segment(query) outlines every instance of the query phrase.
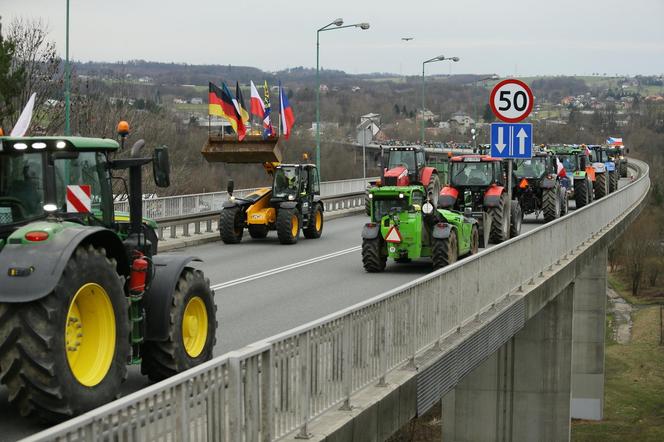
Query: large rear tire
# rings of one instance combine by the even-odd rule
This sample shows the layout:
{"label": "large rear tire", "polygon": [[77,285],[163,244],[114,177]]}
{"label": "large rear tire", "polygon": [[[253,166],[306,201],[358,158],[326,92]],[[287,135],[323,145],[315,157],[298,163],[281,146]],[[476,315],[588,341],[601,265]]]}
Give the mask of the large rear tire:
{"label": "large rear tire", "polygon": [[545,222],[549,222],[556,219],[560,217],[562,211],[561,206],[560,195],[560,191],[557,186],[549,189],[543,189],[542,202],[542,206],[544,217]]}
{"label": "large rear tire", "polygon": [[607,172],[603,172],[605,173],[600,173],[596,174],[596,178],[594,186],[594,190],[595,198],[598,199],[605,197],[608,193],[609,188],[608,187],[607,176]]}
{"label": "large rear tire", "polygon": [[130,350],[128,332],[128,303],[123,291],[123,282],[116,272],[116,261],[108,258],[104,249],[88,246],[79,246],[69,260],[53,292],[41,299],[23,304],[0,304],[0,379],[8,387],[10,403],[24,416],[35,416],[46,423],[58,422],[104,404],[119,396],[120,386],[127,376],[127,362]]}
{"label": "large rear tire", "polygon": [[438,206],[438,200],[439,194],[441,190],[440,180],[438,174],[432,174],[430,178],[429,184],[427,186],[427,197],[433,205],[436,209]]}
{"label": "large rear tire", "polygon": [[618,189],[619,181],[619,172],[616,170],[610,173],[609,186],[609,194],[614,192]]}
{"label": "large rear tire", "polygon": [[214,292],[210,287],[209,279],[205,278],[202,271],[189,268],[185,268],[180,276],[169,305],[169,330],[167,340],[162,342],[156,341],[147,341],[143,347],[143,358],[141,366],[141,372],[146,375],[154,382],[159,381],[198,365],[211,359],[214,346],[216,342],[216,331],[218,324],[216,317],[217,307],[214,301]]}
{"label": "large rear tire", "polygon": [[627,162],[625,161],[621,161],[619,167],[620,177],[626,178],[627,176]]}
{"label": "large rear tire", "polygon": [[489,242],[496,244],[500,243],[508,239],[509,230],[509,226],[507,226],[506,210],[507,206],[507,196],[504,192],[500,197],[500,204],[496,207],[489,208],[488,212],[492,219],[489,237]]}
{"label": "large rear tire", "polygon": [[385,247],[384,242],[380,236],[373,239],[363,239],[362,246],[362,260],[365,271],[372,273],[382,272],[385,269],[387,260],[387,255],[384,249]]}
{"label": "large rear tire", "polygon": [[234,207],[224,208],[221,212],[219,225],[220,237],[225,244],[235,244],[241,242],[243,234],[245,212],[238,206]]}
{"label": "large rear tire", "polygon": [[320,204],[316,204],[312,212],[311,216],[309,220],[309,225],[303,229],[303,233],[306,239],[315,239],[320,238],[323,229],[324,221],[323,211]]}
{"label": "large rear tire", "polygon": [[479,244],[480,240],[479,235],[479,229],[477,225],[473,225],[471,233],[471,241],[470,254],[473,255],[478,253],[479,249]]}
{"label": "large rear tire", "polygon": [[276,226],[279,240],[283,244],[295,244],[298,240],[300,232],[301,221],[300,214],[297,208],[289,209],[284,209],[282,208],[278,210]]}
{"label": "large rear tire", "polygon": [[518,200],[513,200],[510,208],[511,212],[510,221],[510,238],[513,238],[519,235],[521,231],[522,222],[523,218],[523,214],[520,206]]}
{"label": "large rear tire", "polygon": [[576,209],[582,208],[590,203],[589,187],[587,178],[582,180],[576,180],[574,184],[574,194],[576,206]]}
{"label": "large rear tire", "polygon": [[433,238],[432,241],[432,259],[433,269],[436,270],[456,262],[458,258],[458,242],[456,230],[452,229],[448,238],[441,239]]}

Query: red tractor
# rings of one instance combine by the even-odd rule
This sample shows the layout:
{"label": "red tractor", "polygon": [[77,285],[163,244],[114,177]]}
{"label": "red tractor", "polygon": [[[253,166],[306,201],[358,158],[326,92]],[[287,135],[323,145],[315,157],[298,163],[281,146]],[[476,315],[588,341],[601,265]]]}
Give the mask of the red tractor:
{"label": "red tractor", "polygon": [[388,156],[382,179],[381,185],[386,186],[398,186],[421,185],[426,189],[426,197],[436,206],[436,195],[439,194],[441,186],[437,168],[426,165],[426,157],[424,149],[420,147],[392,147],[387,150]]}
{"label": "red tractor", "polygon": [[[480,227],[480,238],[483,248],[488,242],[499,243],[516,236],[520,233],[523,216],[521,209],[517,200],[513,200],[508,207],[508,193],[505,164],[502,160],[485,155],[463,155],[450,158],[449,163],[449,183],[440,192],[438,200],[438,207],[444,209],[455,210],[478,219]],[[510,206],[510,220],[508,224],[507,210]]]}

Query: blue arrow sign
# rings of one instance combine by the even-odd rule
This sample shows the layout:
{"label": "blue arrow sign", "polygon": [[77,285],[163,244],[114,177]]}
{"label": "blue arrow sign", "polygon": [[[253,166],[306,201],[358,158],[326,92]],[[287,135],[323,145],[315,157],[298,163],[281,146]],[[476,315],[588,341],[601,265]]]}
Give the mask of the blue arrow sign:
{"label": "blue arrow sign", "polygon": [[532,124],[526,123],[491,123],[491,156],[498,158],[511,158],[516,159],[532,157]]}

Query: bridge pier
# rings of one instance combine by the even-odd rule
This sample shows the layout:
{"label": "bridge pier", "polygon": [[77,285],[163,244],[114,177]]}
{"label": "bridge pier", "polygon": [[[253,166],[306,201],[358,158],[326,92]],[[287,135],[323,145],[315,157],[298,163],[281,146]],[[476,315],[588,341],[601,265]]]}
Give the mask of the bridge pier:
{"label": "bridge pier", "polygon": [[604,392],[604,358],[607,279],[607,248],[605,247],[592,257],[592,259],[575,279],[574,286],[574,307],[573,330],[572,359],[572,391],[571,414],[573,418],[592,420],[601,420],[603,416]]}
{"label": "bridge pier", "polygon": [[442,398],[443,441],[547,441],[570,440],[570,412],[572,361],[572,320],[574,304],[574,287],[569,285],[540,311],[509,341],[460,382],[454,390]]}

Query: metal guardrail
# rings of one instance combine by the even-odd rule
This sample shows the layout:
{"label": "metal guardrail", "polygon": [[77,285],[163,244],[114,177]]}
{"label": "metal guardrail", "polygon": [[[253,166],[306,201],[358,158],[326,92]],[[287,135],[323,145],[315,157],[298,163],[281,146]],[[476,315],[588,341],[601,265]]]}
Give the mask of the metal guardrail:
{"label": "metal guardrail", "polygon": [[31,441],[125,440],[232,441],[273,441],[297,431],[302,438],[307,436],[309,421],[335,406],[350,407],[351,394],[372,383],[382,384],[388,372],[407,363],[413,364],[416,356],[484,312],[586,243],[600,237],[602,230],[620,220],[639,205],[651,187],[646,163],[634,161],[629,164],[639,170],[639,176],[633,183],[592,204],[495,247],[358,304],[315,321],[216,358],[202,365],[115,401],[27,439]]}
{"label": "metal guardrail", "polygon": [[[223,202],[229,198],[226,191],[156,198],[143,200],[143,215],[156,221],[191,215],[198,215],[221,210]],[[321,197],[360,192],[364,192],[367,182],[378,178],[356,179],[320,182]],[[129,201],[119,201],[114,203],[115,211],[129,212]],[[245,197],[259,188],[234,190],[234,194],[238,197]]]}

